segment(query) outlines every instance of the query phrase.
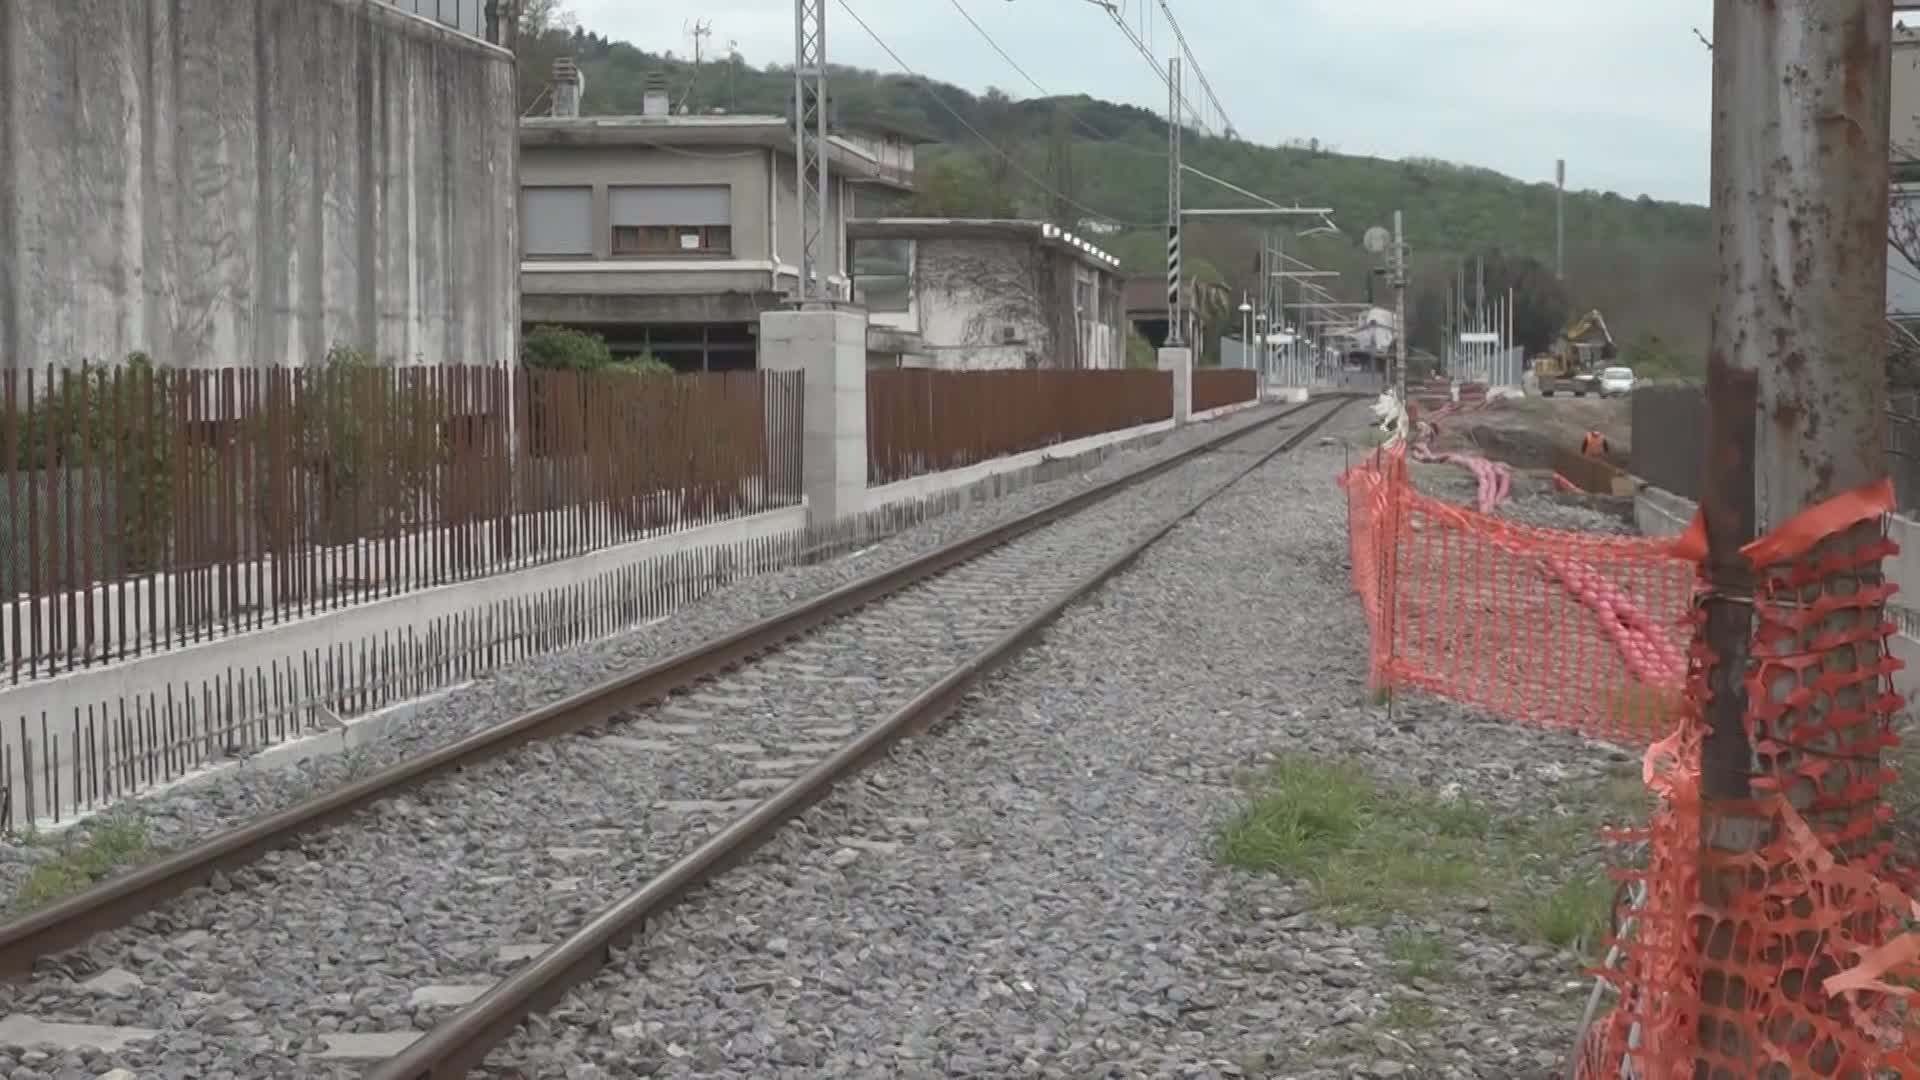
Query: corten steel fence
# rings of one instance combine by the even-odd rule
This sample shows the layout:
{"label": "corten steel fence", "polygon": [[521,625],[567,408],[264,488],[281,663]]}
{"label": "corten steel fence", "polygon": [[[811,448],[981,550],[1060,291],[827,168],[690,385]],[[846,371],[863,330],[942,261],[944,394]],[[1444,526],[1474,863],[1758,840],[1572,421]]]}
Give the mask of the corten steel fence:
{"label": "corten steel fence", "polygon": [[1707,408],[1703,389],[1696,386],[1655,386],[1635,389],[1631,401],[1631,431],[1630,471],[1644,481],[1689,499],[1698,500],[1703,479]]}
{"label": "corten steel fence", "polygon": [[131,366],[77,371],[0,372],[0,686],[267,625],[372,599],[561,559],[645,536],[798,503],[799,374],[747,372],[682,376],[518,371],[456,366],[187,370]]}
{"label": "corten steel fence", "polygon": [[1171,373],[1133,370],[947,371],[904,369],[869,371],[867,385],[869,484],[879,485],[1091,436],[1172,418]]}
{"label": "corten steel fence", "polygon": [[[1694,386],[1661,386],[1636,389],[1632,399],[1633,439],[1630,470],[1645,481],[1692,500],[1699,501],[1703,482],[1707,411],[1704,389]],[[1920,395],[1901,391],[1890,396],[1884,446],[1886,469],[1894,483],[1901,510],[1920,510]]]}
{"label": "corten steel fence", "polygon": [[1229,369],[1210,368],[1194,370],[1192,378],[1192,409],[1199,412],[1255,400],[1259,393],[1258,373],[1249,369]]}

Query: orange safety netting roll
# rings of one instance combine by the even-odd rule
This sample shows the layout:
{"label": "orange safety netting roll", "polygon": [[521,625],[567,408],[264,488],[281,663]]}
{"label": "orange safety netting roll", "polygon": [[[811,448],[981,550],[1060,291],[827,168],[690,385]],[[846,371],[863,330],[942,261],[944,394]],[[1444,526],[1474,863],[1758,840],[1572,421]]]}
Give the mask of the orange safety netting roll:
{"label": "orange safety netting roll", "polygon": [[1342,477],[1348,494],[1352,574],[1370,621],[1372,685],[1413,687],[1480,707],[1503,718],[1642,746],[1671,732],[1685,673],[1685,618],[1693,591],[1693,566],[1673,554],[1671,543],[1640,538],[1612,538],[1526,527],[1420,494],[1408,483],[1404,453],[1381,451]]}

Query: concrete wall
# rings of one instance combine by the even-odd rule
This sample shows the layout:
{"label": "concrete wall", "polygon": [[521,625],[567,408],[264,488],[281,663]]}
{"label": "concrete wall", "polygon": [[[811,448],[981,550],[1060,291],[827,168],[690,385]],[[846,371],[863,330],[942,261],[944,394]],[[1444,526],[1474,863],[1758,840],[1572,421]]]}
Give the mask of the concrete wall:
{"label": "concrete wall", "polygon": [[148,352],[161,362],[188,365],[303,363],[317,359],[335,342],[369,345],[387,360],[498,362],[513,358],[517,322],[513,61],[506,52],[386,4],[350,0],[10,0],[0,6],[0,244],[11,271],[0,276],[0,364],[27,366]]}
{"label": "concrete wall", "polygon": [[[1041,366],[1110,368],[1126,366],[1119,283],[1113,274],[1088,266],[1074,252],[1043,244],[1033,232],[965,230],[949,234],[907,232],[915,240],[910,312],[875,315],[876,323],[919,331],[937,367],[976,370]],[[1076,283],[1080,275],[1091,273],[1090,310],[1076,310]]]}
{"label": "concrete wall", "polygon": [[[1914,606],[1920,597],[1920,521],[1897,514],[1890,519],[1888,533],[1902,550],[1885,564],[1886,574],[1900,588],[1888,606],[1888,612],[1901,630],[1890,642],[1890,650],[1908,666],[1894,677],[1895,688],[1911,703],[1920,693],[1920,610]],[[1635,495],[1635,523],[1645,536],[1678,536],[1692,521],[1698,504],[1653,485],[1643,485]]]}
{"label": "concrete wall", "polygon": [[1021,368],[1032,364],[1045,364],[1055,351],[1055,330],[1042,304],[1034,240],[1014,235],[984,235],[957,237],[919,237],[916,243],[913,301],[921,333],[938,367],[977,369]]}

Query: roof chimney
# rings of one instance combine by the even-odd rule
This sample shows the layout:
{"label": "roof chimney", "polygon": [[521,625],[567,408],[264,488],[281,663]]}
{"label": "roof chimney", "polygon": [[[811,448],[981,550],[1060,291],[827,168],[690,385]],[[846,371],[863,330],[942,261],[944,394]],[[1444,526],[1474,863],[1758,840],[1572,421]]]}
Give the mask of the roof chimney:
{"label": "roof chimney", "polygon": [[584,85],[584,79],[572,56],[560,56],[553,61],[551,84],[551,115],[556,118],[577,118],[580,114],[580,102]]}
{"label": "roof chimney", "polygon": [[654,71],[646,74],[643,84],[642,114],[648,116],[665,116],[671,113],[670,96],[670,83],[666,73]]}

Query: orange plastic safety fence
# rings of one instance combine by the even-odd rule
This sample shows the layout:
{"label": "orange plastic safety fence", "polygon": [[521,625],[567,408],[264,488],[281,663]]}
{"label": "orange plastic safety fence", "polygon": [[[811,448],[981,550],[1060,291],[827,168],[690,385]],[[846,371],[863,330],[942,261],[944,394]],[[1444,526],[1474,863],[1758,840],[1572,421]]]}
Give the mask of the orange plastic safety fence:
{"label": "orange plastic safety fence", "polygon": [[1646,834],[1652,854],[1649,865],[1625,875],[1641,886],[1631,932],[1619,936],[1626,963],[1608,975],[1623,995],[1583,1063],[1588,1077],[1839,1077],[1920,1076],[1920,1029],[1908,1014],[1920,976],[1920,908],[1905,890],[1906,876],[1888,869],[1881,788],[1893,778],[1880,756],[1895,743],[1891,722],[1902,704],[1890,681],[1899,664],[1886,649],[1894,628],[1882,612],[1894,588],[1881,579],[1882,560],[1896,551],[1877,522],[1892,501],[1883,484],[1817,506],[1746,549],[1755,571],[1754,628],[1741,680],[1747,696],[1743,720],[1756,761],[1748,802],[1708,805],[1702,797],[1701,767],[1711,672],[1720,659],[1696,647],[1679,731],[1649,751],[1645,774],[1661,805]]}
{"label": "orange plastic safety fence", "polygon": [[1639,538],[1612,538],[1526,527],[1419,494],[1407,480],[1405,455],[1384,450],[1346,474],[1353,578],[1370,622],[1373,685],[1414,687],[1477,706],[1504,718],[1642,746],[1672,731],[1684,675],[1685,619],[1693,591],[1693,566],[1672,554],[1670,543]]}
{"label": "orange plastic safety fence", "polygon": [[[1645,1080],[1920,1076],[1920,912],[1907,871],[1890,867],[1883,827],[1890,814],[1879,794],[1893,776],[1881,763],[1901,701],[1895,692],[1882,561],[1896,551],[1881,528],[1892,494],[1884,482],[1842,495],[1793,519],[1744,550],[1754,569],[1753,626],[1740,682],[1746,694],[1743,718],[1753,757],[1748,798],[1707,802],[1702,795],[1702,755],[1717,658],[1702,644],[1703,536],[1698,525],[1678,543],[1606,539],[1518,527],[1413,492],[1400,453],[1381,452],[1347,474],[1354,582],[1370,621],[1374,683],[1424,688],[1521,722],[1649,743],[1643,774],[1658,806],[1647,829],[1622,839],[1646,842],[1646,863],[1620,872],[1635,897],[1615,931],[1619,961],[1603,973],[1618,991],[1617,1003],[1575,1047],[1575,1076]],[[1652,695],[1642,708],[1622,708],[1634,695]]]}

